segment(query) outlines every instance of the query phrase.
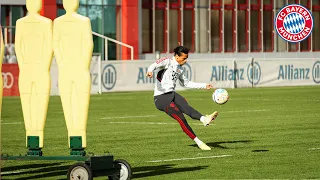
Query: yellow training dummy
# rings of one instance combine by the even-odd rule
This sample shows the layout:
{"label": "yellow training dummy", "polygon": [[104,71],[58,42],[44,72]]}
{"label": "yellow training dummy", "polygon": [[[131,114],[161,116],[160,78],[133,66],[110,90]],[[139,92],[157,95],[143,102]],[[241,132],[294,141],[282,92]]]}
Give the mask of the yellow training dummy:
{"label": "yellow training dummy", "polygon": [[68,131],[68,137],[69,146],[71,149],[71,155],[85,155],[84,149],[86,146],[86,130],[89,106],[91,85],[90,66],[93,49],[93,44],[91,24],[89,18],[80,15],[76,13],[79,6],[79,0],[63,0],[63,6],[66,11],[66,14],[54,20],[54,28],[53,32],[54,36],[54,52],[58,66],[59,72],[59,88],[63,109]]}
{"label": "yellow training dummy", "polygon": [[16,24],[15,49],[17,57],[20,72],[19,77],[19,88],[22,107],[26,131],[27,145],[29,149],[28,155],[42,155],[41,148],[43,147],[44,135],[44,130],[46,119],[49,100],[51,83],[50,70],[53,52],[52,41],[52,21],[38,14],[42,6],[42,0],[26,0],[26,6],[29,13],[28,16],[22,18],[17,21]]}
{"label": "yellow training dummy", "polygon": [[[4,56],[4,43],[3,41],[2,28],[0,24],[0,72],[2,72],[2,64]],[[2,75],[1,73],[0,80],[0,118],[1,120],[2,105],[3,89],[3,82]]]}

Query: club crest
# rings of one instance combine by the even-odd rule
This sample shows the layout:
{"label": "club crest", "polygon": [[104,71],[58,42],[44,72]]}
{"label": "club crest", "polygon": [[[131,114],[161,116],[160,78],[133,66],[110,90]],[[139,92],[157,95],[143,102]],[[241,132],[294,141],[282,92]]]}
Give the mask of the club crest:
{"label": "club crest", "polygon": [[295,43],[300,42],[304,40],[312,33],[313,25],[313,18],[311,13],[308,9],[301,5],[297,4],[291,4],[282,8],[278,13],[275,19],[275,28],[279,36],[283,39],[289,42]]}

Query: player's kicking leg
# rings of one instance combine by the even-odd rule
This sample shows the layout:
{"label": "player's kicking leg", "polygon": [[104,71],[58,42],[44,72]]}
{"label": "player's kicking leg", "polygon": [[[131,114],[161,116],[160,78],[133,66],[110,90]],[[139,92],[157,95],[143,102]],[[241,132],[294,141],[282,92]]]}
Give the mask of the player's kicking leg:
{"label": "player's kicking leg", "polygon": [[182,96],[175,92],[174,102],[182,112],[186,114],[190,117],[194,119],[200,120],[203,124],[205,126],[207,126],[217,118],[218,114],[218,112],[216,111],[211,114],[205,116],[201,114],[196,110],[189,105],[186,100]]}
{"label": "player's kicking leg", "polygon": [[200,149],[205,150],[211,150],[211,148],[204,143],[200,140],[199,140],[195,134],[192,129],[187,122],[183,114],[180,109],[176,106],[174,102],[168,102],[169,99],[170,101],[173,97],[172,94],[169,94],[165,95],[161,95],[157,97],[155,97],[155,104],[158,109],[165,112],[170,116],[176,120],[180,125],[182,129],[191,139],[195,141]]}

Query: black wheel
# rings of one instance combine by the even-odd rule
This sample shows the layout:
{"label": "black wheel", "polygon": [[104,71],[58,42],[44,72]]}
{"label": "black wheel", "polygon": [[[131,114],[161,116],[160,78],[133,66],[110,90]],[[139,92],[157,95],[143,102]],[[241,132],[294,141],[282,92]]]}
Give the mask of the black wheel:
{"label": "black wheel", "polygon": [[131,180],[132,173],[130,164],[127,161],[119,159],[114,161],[115,164],[119,164],[121,167],[120,171],[120,175],[118,176],[109,176],[109,180]]}
{"label": "black wheel", "polygon": [[70,167],[68,171],[67,178],[69,180],[93,180],[93,175],[91,169],[87,164],[81,163],[76,163]]}

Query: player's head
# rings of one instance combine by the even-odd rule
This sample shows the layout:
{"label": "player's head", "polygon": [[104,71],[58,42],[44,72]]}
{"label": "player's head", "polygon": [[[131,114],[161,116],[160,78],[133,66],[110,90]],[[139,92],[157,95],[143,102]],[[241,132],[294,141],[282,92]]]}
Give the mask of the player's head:
{"label": "player's head", "polygon": [[40,12],[40,11],[42,7],[42,0],[27,0],[26,3],[26,5],[28,12],[32,13],[36,13]]}
{"label": "player's head", "polygon": [[181,65],[185,64],[187,60],[189,51],[189,49],[183,46],[179,46],[175,48],[174,51],[174,56],[177,62]]}
{"label": "player's head", "polygon": [[63,0],[63,6],[67,13],[71,13],[76,12],[79,7],[79,0]]}

